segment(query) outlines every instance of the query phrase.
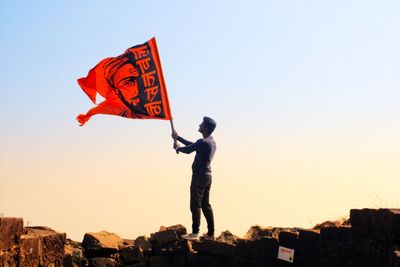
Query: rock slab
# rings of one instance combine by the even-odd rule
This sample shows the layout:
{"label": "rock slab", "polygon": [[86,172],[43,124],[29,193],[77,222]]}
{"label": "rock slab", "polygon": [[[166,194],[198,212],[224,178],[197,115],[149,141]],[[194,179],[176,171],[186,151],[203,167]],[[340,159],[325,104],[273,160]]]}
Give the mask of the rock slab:
{"label": "rock slab", "polygon": [[4,252],[10,250],[14,247],[18,246],[19,242],[19,239],[23,232],[23,219],[21,218],[16,218],[0,217],[0,252]]}

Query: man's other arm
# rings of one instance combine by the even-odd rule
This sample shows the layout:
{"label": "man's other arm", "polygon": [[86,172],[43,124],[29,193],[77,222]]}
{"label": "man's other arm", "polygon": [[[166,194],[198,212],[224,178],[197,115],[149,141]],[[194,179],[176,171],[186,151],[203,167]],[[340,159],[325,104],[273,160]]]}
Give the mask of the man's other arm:
{"label": "man's other arm", "polygon": [[177,147],[176,150],[177,153],[181,152],[187,154],[189,154],[196,150],[198,143],[198,142],[195,143],[189,142],[192,143],[183,147]]}
{"label": "man's other arm", "polygon": [[178,136],[177,139],[179,141],[186,146],[194,144],[193,142],[187,140],[182,137]]}

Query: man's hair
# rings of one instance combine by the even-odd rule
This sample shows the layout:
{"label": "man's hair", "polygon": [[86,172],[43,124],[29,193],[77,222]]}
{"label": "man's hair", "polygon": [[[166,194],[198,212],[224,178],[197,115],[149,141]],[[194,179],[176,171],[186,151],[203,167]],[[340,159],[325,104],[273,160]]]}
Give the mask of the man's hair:
{"label": "man's hair", "polygon": [[206,128],[209,134],[211,134],[215,129],[217,124],[216,121],[209,117],[205,116],[203,118],[204,125]]}

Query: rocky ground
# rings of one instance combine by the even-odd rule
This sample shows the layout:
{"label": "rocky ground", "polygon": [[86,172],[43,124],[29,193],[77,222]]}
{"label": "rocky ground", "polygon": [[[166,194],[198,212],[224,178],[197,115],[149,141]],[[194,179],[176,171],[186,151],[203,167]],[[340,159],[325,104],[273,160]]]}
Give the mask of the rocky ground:
{"label": "rocky ground", "polygon": [[349,266],[376,267],[400,267],[400,209],[364,209],[350,211],[350,219],[334,222],[324,222],[311,229],[268,227],[252,226],[244,237],[238,237],[226,230],[215,241],[205,240],[189,242],[180,237],[188,232],[183,225],[160,227],[159,231],[148,236],[140,236],[133,240],[127,240],[109,232],[86,233],[81,243],[67,239],[65,233],[59,233],[47,227],[23,227],[23,220],[19,218],[0,218],[0,266],[64,266],[73,267],[77,266],[112,267],[120,266],[135,267],[253,267],[263,266],[270,267],[291,266],[314,267],[345,267]]}

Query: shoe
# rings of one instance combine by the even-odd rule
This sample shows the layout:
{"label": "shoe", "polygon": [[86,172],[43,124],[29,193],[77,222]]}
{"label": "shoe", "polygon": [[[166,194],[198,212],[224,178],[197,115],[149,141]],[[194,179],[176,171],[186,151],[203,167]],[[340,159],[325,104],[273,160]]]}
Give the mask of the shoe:
{"label": "shoe", "polygon": [[184,239],[192,241],[198,241],[199,239],[199,234],[197,233],[191,233],[189,234],[180,236]]}
{"label": "shoe", "polygon": [[201,240],[211,240],[215,241],[216,240],[214,235],[208,235],[208,233],[204,233],[202,237],[201,236]]}

